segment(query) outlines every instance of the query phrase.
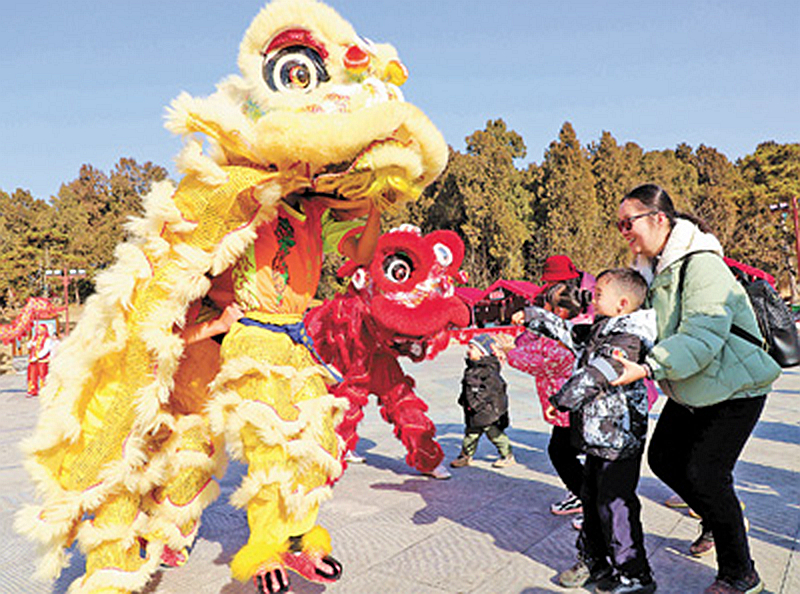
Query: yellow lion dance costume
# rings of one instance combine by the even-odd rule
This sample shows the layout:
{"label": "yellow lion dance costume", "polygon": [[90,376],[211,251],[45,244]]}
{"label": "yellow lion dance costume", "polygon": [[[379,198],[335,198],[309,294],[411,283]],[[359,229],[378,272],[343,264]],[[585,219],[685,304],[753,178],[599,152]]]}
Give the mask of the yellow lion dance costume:
{"label": "yellow lion dance costume", "polygon": [[[177,162],[183,178],[178,187],[163,181],[145,199],[145,215],[129,224],[130,239],[118,247],[114,266],[97,278],[97,289],[74,332],[61,346],[42,394],[41,416],[34,435],[26,442],[27,464],[42,502],[20,510],[16,527],[43,544],[39,577],[54,579],[69,562],[67,550],[76,539],[86,558],[86,574],[71,585],[70,592],[119,593],[141,590],[161,563],[183,554],[196,536],[202,511],[219,493],[213,477],[224,469],[223,446],[249,469],[230,503],[247,509],[251,537],[231,562],[233,576],[243,581],[254,577],[260,592],[287,591],[286,567],[318,581],[337,579],[341,567],[330,556],[329,534],[315,523],[318,509],[342,471],[339,440],[334,430],[347,402],[327,394],[330,372],[318,363],[303,333],[302,316],[318,285],[323,251],[335,250],[364,259],[373,248],[382,209],[416,197],[444,168],[448,150],[439,132],[418,109],[404,101],[398,88],[408,76],[393,47],[364,40],[330,8],[313,0],[277,0],[261,10],[245,34],[237,61],[242,75],[226,78],[208,98],[177,97],[168,113],[167,128],[187,139]],[[195,330],[221,322],[227,331],[220,347]],[[369,212],[366,225],[354,217]]]}

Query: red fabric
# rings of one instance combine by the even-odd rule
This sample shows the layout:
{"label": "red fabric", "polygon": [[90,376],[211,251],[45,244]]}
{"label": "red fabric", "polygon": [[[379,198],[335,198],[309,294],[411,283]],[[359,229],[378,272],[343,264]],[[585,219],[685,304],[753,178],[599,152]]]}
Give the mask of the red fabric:
{"label": "red fabric", "polygon": [[49,359],[49,354],[42,356],[42,351],[49,336],[49,332],[47,326],[42,324],[37,327],[36,333],[30,342],[28,357],[29,355],[29,361],[36,361],[47,362]]}
{"label": "red fabric", "polygon": [[[517,337],[514,348],[507,355],[509,365],[526,373],[533,375],[535,379],[537,393],[539,397],[543,412],[550,407],[549,397],[557,392],[572,374],[574,361],[574,355],[563,345],[558,341],[527,331]],[[544,415],[546,421],[556,426],[569,427],[569,413],[555,411],[555,418],[551,419]]]}
{"label": "red fabric", "polygon": [[473,305],[479,301],[484,297],[485,291],[474,287],[457,287],[454,293],[468,305]]}
{"label": "red fabric", "polygon": [[420,361],[434,356],[449,345],[450,327],[466,326],[469,322],[469,312],[463,302],[455,296],[452,283],[459,276],[464,250],[462,240],[452,231],[436,231],[425,236],[412,229],[401,229],[380,236],[374,257],[369,267],[346,266],[341,270],[355,277],[347,292],[312,309],[305,315],[305,325],[321,358],[338,369],[345,379],[330,390],[334,395],[348,399],[350,406],[336,430],[346,444],[342,455],[354,449],[358,440],[357,429],[370,394],[377,395],[383,418],[394,425],[394,432],[407,449],[406,463],[423,472],[433,471],[443,458],[442,449],[435,440],[435,424],[426,416],[427,404],[414,393],[414,380],[404,373],[397,360],[401,355]]}
{"label": "red fabric", "polygon": [[486,298],[494,291],[500,288],[505,288],[514,294],[519,295],[531,302],[541,291],[543,287],[527,281],[499,279],[490,285],[487,289],[483,290],[472,287],[459,287],[455,289],[456,295],[463,301],[469,305],[473,305]]}
{"label": "red fabric", "polygon": [[565,255],[553,255],[546,259],[543,273],[541,279],[542,283],[551,283],[579,277],[579,273],[571,259]]}
{"label": "red fabric", "polygon": [[10,324],[4,325],[0,325],[0,340],[5,344],[9,344],[14,340],[22,338],[29,333],[32,326],[36,320],[52,318],[66,309],[64,306],[54,306],[47,298],[41,297],[30,297],[26,303],[23,309],[14,321]]}
{"label": "red fabric", "polygon": [[380,236],[374,257],[368,268],[347,264],[340,271],[355,276],[346,293],[309,310],[305,317],[305,326],[321,358],[343,374],[343,381],[330,389],[335,396],[347,398],[350,405],[336,431],[345,443],[341,457],[355,448],[358,440],[357,428],[371,393],[378,397],[382,417],[394,426],[394,432],[407,450],[406,462],[424,473],[432,472],[443,459],[443,451],[435,439],[435,424],[426,416],[427,404],[414,393],[414,380],[404,373],[397,360],[402,355],[417,361],[431,358],[449,345],[450,327],[466,326],[469,322],[469,312],[463,302],[455,296],[452,282],[459,277],[464,250],[463,241],[452,231],[436,231],[424,236],[412,229],[400,229]]}
{"label": "red fabric", "polygon": [[737,268],[750,276],[762,279],[768,281],[774,288],[775,284],[775,278],[771,275],[764,271],[755,267],[747,265],[727,257],[723,259],[728,266]]}
{"label": "red fabric", "polygon": [[40,388],[47,376],[49,369],[49,364],[46,362],[29,362],[27,370],[27,378],[28,382],[27,393],[31,396],[38,396]]}
{"label": "red fabric", "polygon": [[[334,396],[347,398],[351,404],[336,430],[345,443],[345,451],[353,451],[358,441],[357,427],[364,415],[362,408],[368,404],[370,393],[377,395],[383,419],[395,426],[394,433],[407,449],[406,463],[422,472],[431,472],[444,458],[443,450],[435,440],[435,425],[425,414],[428,408],[424,401],[415,394],[413,379],[405,375],[397,360],[399,353],[392,349],[394,337],[376,324],[366,303],[351,291],[309,311],[305,320],[307,329],[322,359],[336,367],[344,375],[344,380],[332,388]],[[423,349],[423,357],[431,357],[449,343],[447,331],[439,331],[428,339],[428,343]]]}
{"label": "red fabric", "polygon": [[493,283],[487,291],[487,295],[498,288],[506,288],[511,292],[525,298],[529,301],[532,301],[541,292],[542,287],[534,283],[520,280],[507,280],[501,279]]}

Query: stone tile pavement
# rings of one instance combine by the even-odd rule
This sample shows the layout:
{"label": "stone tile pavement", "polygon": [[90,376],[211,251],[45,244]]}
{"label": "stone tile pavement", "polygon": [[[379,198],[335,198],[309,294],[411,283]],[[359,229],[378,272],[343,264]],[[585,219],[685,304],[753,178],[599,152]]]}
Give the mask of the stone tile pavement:
{"label": "stone tile pavement", "polygon": [[[335,489],[334,498],[322,507],[321,522],[332,534],[335,555],[344,565],[343,579],[333,585],[313,584],[293,575],[293,592],[300,594],[453,594],[457,593],[528,594],[565,591],[554,580],[559,570],[573,564],[575,533],[568,518],[551,516],[548,506],[565,493],[545,454],[550,427],[542,420],[531,377],[507,368],[504,373],[510,388],[512,426],[508,431],[519,464],[499,471],[490,466],[496,452],[487,439],[482,440],[473,466],[453,471],[453,479],[438,481],[420,475],[403,464],[404,450],[372,403],[362,424],[358,452],[366,457],[366,464],[351,465]],[[737,465],[736,484],[751,524],[750,539],[753,555],[769,593],[786,594],[800,593],[800,559],[798,555],[800,512],[800,370],[787,370],[776,384],[763,416]],[[23,375],[0,375],[0,530],[0,593],[63,593],[83,568],[80,553],[54,586],[30,581],[35,555],[33,545],[12,531],[12,515],[21,503],[34,497],[17,446],[34,426],[38,402],[25,397]],[[145,593],[253,594],[253,585],[232,581],[226,563],[247,538],[246,515],[225,502],[243,473],[241,465],[231,464],[222,482],[223,496],[206,511],[199,539],[187,566],[156,574]],[[682,512],[666,508],[662,503],[671,493],[645,466],[639,488],[648,551],[661,594],[700,592],[714,580],[714,558],[694,559],[685,552],[698,531],[698,522]],[[463,347],[454,345],[432,362],[404,366],[416,378],[418,391],[427,401],[448,461],[458,454],[463,428],[456,400],[463,366]],[[654,421],[663,403],[663,397],[651,412]]]}

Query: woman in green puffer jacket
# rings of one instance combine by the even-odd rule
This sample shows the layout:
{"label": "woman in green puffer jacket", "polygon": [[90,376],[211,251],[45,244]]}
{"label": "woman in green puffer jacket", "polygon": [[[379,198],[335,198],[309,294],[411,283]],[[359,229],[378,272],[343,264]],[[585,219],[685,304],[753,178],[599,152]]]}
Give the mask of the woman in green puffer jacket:
{"label": "woman in green puffer jacket", "polygon": [[[702,533],[695,546],[702,540],[716,545],[718,577],[705,593],[758,593],[764,588],[750,555],[741,507],[733,488],[733,468],[761,413],[773,381],[780,375],[780,368],[764,350],[730,333],[734,324],[757,336],[761,336],[749,299],[724,262],[720,244],[700,220],[677,212],[668,193],[655,184],[644,184],[627,193],[620,204],[617,225],[635,257],[634,265],[650,282],[649,300],[657,315],[658,341],[642,366],[625,360],[626,373],[616,382],[622,385],[646,376],[655,379],[669,398],[660,416],[649,447],[648,460],[652,471],[702,517]],[[680,270],[687,257],[683,283],[679,283]]]}

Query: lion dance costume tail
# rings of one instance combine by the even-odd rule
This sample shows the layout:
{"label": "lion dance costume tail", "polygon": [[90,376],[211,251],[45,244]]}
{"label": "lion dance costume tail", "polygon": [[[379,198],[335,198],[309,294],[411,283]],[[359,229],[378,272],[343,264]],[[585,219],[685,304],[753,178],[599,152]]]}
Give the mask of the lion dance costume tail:
{"label": "lion dance costume tail", "polygon": [[[42,393],[41,414],[34,435],[25,442],[26,464],[41,500],[20,510],[15,526],[41,544],[40,577],[54,579],[70,562],[66,551],[76,540],[86,559],[86,573],[72,584],[71,592],[118,593],[140,591],[160,564],[178,565],[198,533],[201,513],[219,494],[213,476],[224,471],[224,451],[247,465],[247,474],[230,502],[247,510],[251,537],[232,561],[232,573],[242,581],[253,577],[262,593],[288,590],[287,568],[318,581],[336,580],[342,568],[330,555],[330,535],[316,523],[317,512],[341,471],[341,440],[334,430],[348,403],[328,393],[331,376],[309,347],[301,317],[317,289],[323,253],[339,249],[363,228],[354,215],[414,199],[444,168],[448,150],[439,132],[419,110],[403,100],[399,87],[408,75],[391,46],[367,42],[332,10],[314,0],[277,0],[261,10],[244,36],[238,57],[241,74],[225,79],[208,98],[179,97],[171,105],[167,127],[187,140],[177,163],[184,177],[177,188],[168,181],[155,185],[145,200],[144,216],[129,223],[129,240],[117,248],[115,263],[97,278],[97,288],[73,334],[61,345]],[[184,341],[188,328],[215,319],[233,303],[244,313],[219,344],[212,340]]]}

